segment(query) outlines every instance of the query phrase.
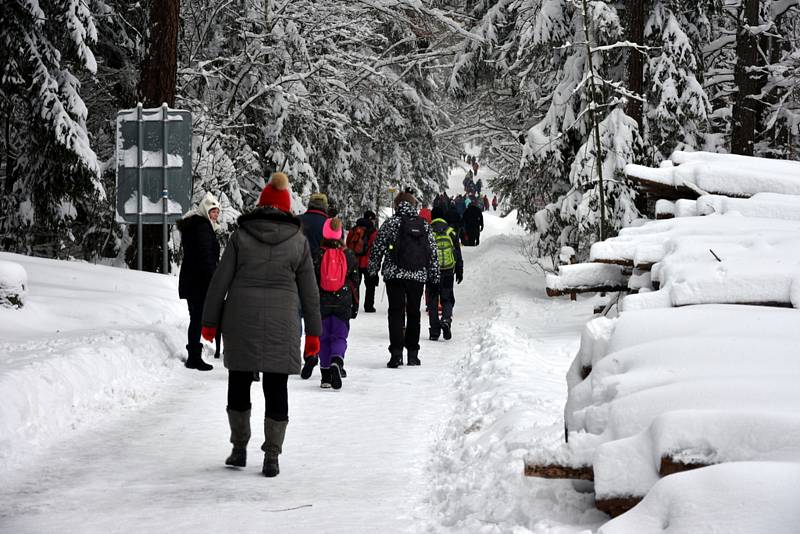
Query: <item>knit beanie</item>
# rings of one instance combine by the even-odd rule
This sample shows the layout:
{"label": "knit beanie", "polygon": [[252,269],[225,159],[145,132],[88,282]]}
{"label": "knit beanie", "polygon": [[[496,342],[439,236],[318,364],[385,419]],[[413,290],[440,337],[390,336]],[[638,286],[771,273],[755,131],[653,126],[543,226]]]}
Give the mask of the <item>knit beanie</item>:
{"label": "knit beanie", "polygon": [[401,202],[409,202],[412,206],[416,206],[417,202],[415,198],[411,193],[405,192],[401,192],[394,198],[394,205],[396,210]]}
{"label": "knit beanie", "polygon": [[377,218],[375,213],[374,212],[370,210],[366,210],[363,215],[363,218],[369,220],[375,219]]}
{"label": "knit beanie", "polygon": [[334,240],[341,240],[343,236],[343,232],[342,223],[340,219],[336,218],[329,218],[324,222],[322,233],[323,239]]}
{"label": "knit beanie", "polygon": [[269,183],[263,188],[258,201],[258,207],[271,206],[285,212],[291,212],[291,199],[289,191],[289,180],[287,174],[280,172],[272,173]]}
{"label": "knit beanie", "polygon": [[328,203],[327,194],[318,192],[311,195],[309,199],[309,208],[313,208],[320,209],[323,211],[328,211]]}

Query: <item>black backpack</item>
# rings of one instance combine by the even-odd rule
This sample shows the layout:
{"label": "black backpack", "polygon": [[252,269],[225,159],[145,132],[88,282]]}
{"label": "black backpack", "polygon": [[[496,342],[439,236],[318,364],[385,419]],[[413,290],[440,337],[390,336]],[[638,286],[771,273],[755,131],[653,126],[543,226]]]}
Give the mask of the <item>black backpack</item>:
{"label": "black backpack", "polygon": [[431,255],[431,250],[425,226],[425,222],[420,216],[408,217],[402,216],[400,225],[396,242],[393,247],[394,261],[396,265],[402,269],[409,271],[419,271],[428,267]]}

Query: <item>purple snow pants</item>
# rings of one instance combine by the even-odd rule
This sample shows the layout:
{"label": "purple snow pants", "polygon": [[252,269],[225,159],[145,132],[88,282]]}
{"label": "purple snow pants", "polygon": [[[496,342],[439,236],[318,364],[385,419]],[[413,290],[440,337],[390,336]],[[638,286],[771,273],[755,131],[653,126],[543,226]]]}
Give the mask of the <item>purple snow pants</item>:
{"label": "purple snow pants", "polygon": [[349,332],[349,321],[344,321],[334,315],[330,315],[322,318],[323,333],[320,337],[320,344],[319,359],[321,368],[329,368],[333,357],[337,356],[343,359],[347,348],[347,339]]}

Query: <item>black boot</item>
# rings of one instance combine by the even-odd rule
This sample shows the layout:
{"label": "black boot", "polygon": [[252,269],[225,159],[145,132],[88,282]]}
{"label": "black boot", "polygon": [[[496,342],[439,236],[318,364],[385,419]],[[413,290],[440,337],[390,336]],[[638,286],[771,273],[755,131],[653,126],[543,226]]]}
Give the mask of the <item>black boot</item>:
{"label": "black boot", "polygon": [[324,389],[328,389],[332,387],[331,370],[330,368],[324,368],[320,367],[321,375],[321,380],[320,387]]}
{"label": "black boot", "polygon": [[246,462],[247,452],[246,448],[238,448],[234,447],[229,457],[225,460],[225,464],[229,466],[238,467],[246,467]]}
{"label": "black boot", "polygon": [[429,330],[429,339],[432,341],[438,341],[439,337],[440,334],[438,330],[433,330],[435,329],[431,328]]}
{"label": "black boot", "polygon": [[242,411],[229,409],[228,407],[227,411],[231,435],[230,440],[233,445],[233,449],[231,454],[225,461],[226,465],[238,467],[246,467],[246,448],[251,436],[250,421],[251,410]]}
{"label": "black boot", "polygon": [[302,379],[306,379],[310,378],[313,373],[313,368],[317,365],[318,361],[318,356],[311,356],[305,359],[304,364],[300,375]]}
{"label": "black boot", "polygon": [[262,449],[265,454],[262,470],[262,474],[267,477],[275,477],[280,473],[279,468],[278,457],[281,453],[288,421],[278,421],[265,417],[264,425],[265,439]]}
{"label": "black boot", "polygon": [[403,364],[402,357],[402,353],[398,353],[396,354],[392,354],[389,361],[387,363],[387,367],[390,368],[396,368]]}
{"label": "black boot", "polygon": [[442,325],[442,333],[445,340],[450,340],[452,337],[451,326],[450,322],[445,322],[443,321],[441,327]]}
{"label": "black boot", "polygon": [[418,357],[418,350],[409,350],[407,360],[408,366],[419,366],[422,364],[421,363]]}
{"label": "black boot", "polygon": [[188,356],[184,366],[190,369],[194,369],[202,371],[208,371],[213,369],[213,366],[203,361],[202,356],[202,344],[199,343],[186,346]]}
{"label": "black boot", "polygon": [[334,390],[339,390],[342,386],[342,382],[341,369],[343,365],[343,361],[341,357],[337,356],[333,356],[330,370],[331,380],[331,385]]}

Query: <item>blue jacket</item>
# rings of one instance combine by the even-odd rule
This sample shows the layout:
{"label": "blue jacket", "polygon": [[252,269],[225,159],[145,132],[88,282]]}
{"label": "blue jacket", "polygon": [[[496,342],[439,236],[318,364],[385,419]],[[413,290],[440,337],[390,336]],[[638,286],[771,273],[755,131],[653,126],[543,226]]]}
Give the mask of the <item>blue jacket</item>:
{"label": "blue jacket", "polygon": [[312,258],[315,258],[318,254],[322,237],[322,232],[324,224],[328,217],[324,211],[317,209],[311,208],[299,217],[302,224],[302,230],[308,241]]}

